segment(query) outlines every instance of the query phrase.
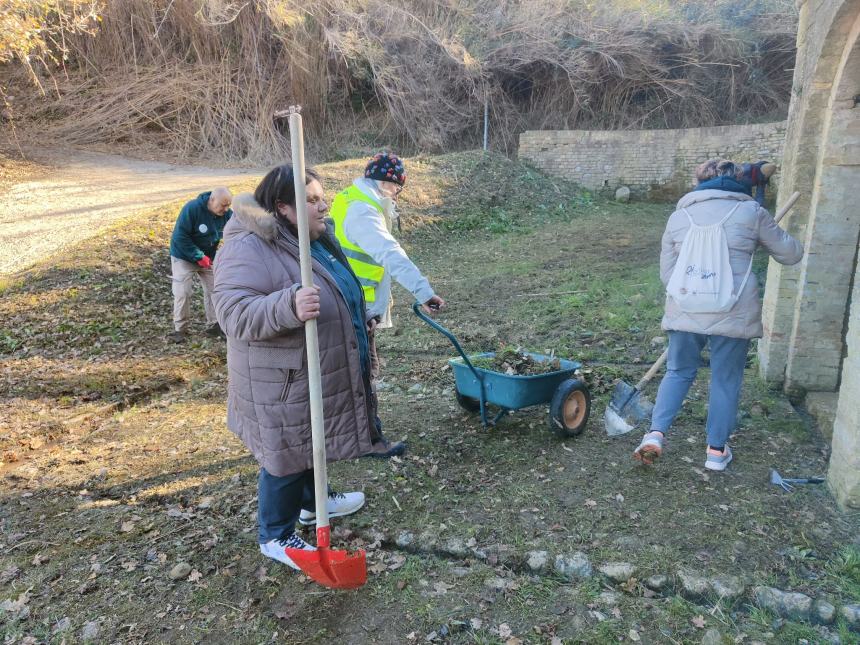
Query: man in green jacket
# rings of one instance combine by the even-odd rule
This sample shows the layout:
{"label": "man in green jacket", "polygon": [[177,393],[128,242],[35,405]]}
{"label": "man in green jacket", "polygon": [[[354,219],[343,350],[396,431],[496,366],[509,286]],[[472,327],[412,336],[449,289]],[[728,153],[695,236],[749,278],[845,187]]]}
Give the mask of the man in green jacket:
{"label": "man in green jacket", "polygon": [[211,299],[214,283],[212,266],[217,248],[222,239],[224,227],[231,216],[232,193],[225,187],[220,187],[201,194],[195,199],[188,202],[180,212],[171,239],[170,248],[172,275],[172,290],[174,298],[174,332],[169,335],[169,339],[178,343],[186,339],[188,334],[190,304],[189,300],[193,291],[193,275],[197,275],[203,287],[205,311],[208,335],[223,337],[223,333],[217,322]]}

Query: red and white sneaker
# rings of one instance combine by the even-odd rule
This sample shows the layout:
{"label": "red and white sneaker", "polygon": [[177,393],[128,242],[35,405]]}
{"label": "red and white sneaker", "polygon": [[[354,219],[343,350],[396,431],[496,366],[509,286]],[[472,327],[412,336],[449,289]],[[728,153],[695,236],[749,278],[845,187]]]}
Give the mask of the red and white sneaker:
{"label": "red and white sneaker", "polygon": [[315,551],[317,548],[309,544],[295,533],[284,539],[270,541],[259,545],[261,553],[266,556],[285,564],[290,567],[296,570],[301,570],[286,553],[287,548],[299,549],[311,551]]}
{"label": "red and white sneaker", "polygon": [[656,431],[652,431],[645,434],[639,445],[634,452],[634,458],[646,465],[650,465],[661,456],[664,448],[665,438],[662,432]]}

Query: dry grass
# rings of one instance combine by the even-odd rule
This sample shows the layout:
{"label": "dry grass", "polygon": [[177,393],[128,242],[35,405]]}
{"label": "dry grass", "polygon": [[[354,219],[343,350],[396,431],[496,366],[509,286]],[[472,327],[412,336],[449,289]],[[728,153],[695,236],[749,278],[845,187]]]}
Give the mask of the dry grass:
{"label": "dry grass", "polygon": [[46,60],[51,96],[45,101],[13,100],[13,113],[74,144],[137,141],[153,133],[174,152],[184,155],[203,153],[233,159],[273,160],[286,157],[285,125],[271,118],[276,109],[295,102],[305,105],[306,127],[321,149],[350,151],[389,143],[427,151],[472,146],[480,140],[485,99],[489,103],[493,146],[511,151],[521,130],[535,128],[625,128],[712,125],[784,115],[788,101],[794,52],[794,9],[786,0],[667,3],[618,0],[597,5],[557,0],[526,2],[475,0],[405,0],[396,4],[377,0],[325,0],[306,6],[292,0],[259,0],[241,3],[224,0],[116,0],[104,5],[98,34],[67,34],[63,40],[64,72]]}
{"label": "dry grass", "polygon": [[[729,575],[842,603],[860,601],[856,566],[860,516],[840,514],[824,487],[802,487],[791,495],[767,484],[769,467],[784,473],[819,473],[827,468],[823,446],[783,396],[747,374],[733,468],[721,474],[702,471],[707,374],[695,384],[677,421],[665,458],[655,468],[641,468],[630,458],[638,436],[606,437],[601,415],[610,394],[597,388],[589,427],[581,437],[562,441],[549,432],[543,406],[519,411],[489,430],[457,406],[447,359],[455,352],[448,340],[411,315],[405,291],[395,296],[395,328],[379,336],[386,386],[379,396],[387,435],[410,443],[404,458],[333,463],[332,484],[342,490],[365,490],[368,500],[361,513],[334,521],[336,548],[366,548],[370,581],[358,592],[331,593],[260,555],[255,544],[256,465],[225,425],[226,374],[223,343],[195,335],[194,344],[176,347],[161,338],[171,328],[167,246],[177,203],[130,220],[52,260],[4,292],[0,305],[0,379],[0,462],[17,453],[0,471],[0,643],[37,643],[422,643],[434,631],[438,643],[585,643],[701,643],[705,629],[718,629],[726,642],[798,643],[859,642],[845,625],[822,627],[779,619],[752,607],[752,598],[683,597],[675,572],[682,568],[706,576]],[[635,380],[660,351],[649,342],[658,333],[662,298],[656,259],[668,206],[591,200],[568,182],[548,178],[503,157],[472,152],[409,160],[414,182],[404,193],[402,243],[451,306],[439,316],[471,352],[495,348],[502,342],[588,361],[596,376]],[[566,583],[551,571],[555,555],[582,551],[594,565],[625,560],[637,568],[636,576],[618,585],[600,576]],[[353,177],[361,158],[320,166],[329,194]],[[550,570],[533,571],[526,563],[530,551],[547,551]],[[653,573],[669,576],[668,588],[656,595],[641,583]],[[192,570],[183,580],[171,579],[170,570],[184,561]],[[73,424],[61,421],[79,411],[93,414]],[[556,297],[519,297],[552,290]]]}

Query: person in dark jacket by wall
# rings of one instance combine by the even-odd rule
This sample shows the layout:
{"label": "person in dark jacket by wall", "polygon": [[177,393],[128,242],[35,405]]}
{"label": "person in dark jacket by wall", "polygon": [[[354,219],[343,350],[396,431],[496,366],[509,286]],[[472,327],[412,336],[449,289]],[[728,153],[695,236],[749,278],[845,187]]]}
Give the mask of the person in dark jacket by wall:
{"label": "person in dark jacket by wall", "polygon": [[181,342],[187,338],[189,324],[190,300],[193,290],[193,276],[197,275],[203,287],[204,295],[204,306],[207,326],[206,334],[223,337],[223,333],[217,321],[211,299],[214,283],[212,266],[218,246],[222,239],[224,227],[231,217],[232,193],[223,186],[201,194],[195,199],[188,202],[180,212],[171,239],[170,248],[174,305],[173,313],[174,331],[169,337],[173,342]]}

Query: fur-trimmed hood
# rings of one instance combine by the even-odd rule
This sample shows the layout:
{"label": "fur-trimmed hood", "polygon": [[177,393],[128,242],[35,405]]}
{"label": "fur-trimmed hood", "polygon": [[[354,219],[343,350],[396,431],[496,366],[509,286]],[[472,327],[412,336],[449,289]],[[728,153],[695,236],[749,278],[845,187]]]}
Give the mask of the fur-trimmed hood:
{"label": "fur-trimmed hood", "polygon": [[232,202],[233,216],[225,229],[224,234],[225,241],[243,233],[251,233],[268,242],[272,241],[277,237],[279,228],[278,221],[273,213],[269,212],[256,201],[252,193],[242,193],[235,196]]}
{"label": "fur-trimmed hood", "polygon": [[[242,234],[251,233],[265,241],[270,242],[276,239],[280,230],[283,228],[288,237],[295,239],[295,235],[284,225],[280,224],[275,215],[262,207],[255,199],[252,193],[242,193],[234,197],[232,204],[233,216],[224,231],[224,240],[226,241]],[[334,241],[334,223],[327,217],[326,222],[326,235],[332,239],[328,246],[338,246]]]}

